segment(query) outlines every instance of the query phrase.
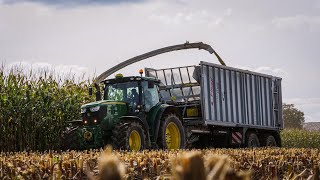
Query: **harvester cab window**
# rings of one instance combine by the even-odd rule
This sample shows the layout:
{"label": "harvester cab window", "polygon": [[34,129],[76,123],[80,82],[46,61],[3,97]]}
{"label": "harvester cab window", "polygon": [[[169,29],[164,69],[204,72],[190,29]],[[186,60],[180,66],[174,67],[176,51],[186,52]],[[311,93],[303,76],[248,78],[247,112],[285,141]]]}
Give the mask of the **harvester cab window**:
{"label": "harvester cab window", "polygon": [[146,82],[143,82],[144,101],[145,105],[145,111],[148,112],[149,112],[149,110],[159,102],[159,96],[157,88],[157,86],[152,87],[148,87],[148,82],[144,81]]}

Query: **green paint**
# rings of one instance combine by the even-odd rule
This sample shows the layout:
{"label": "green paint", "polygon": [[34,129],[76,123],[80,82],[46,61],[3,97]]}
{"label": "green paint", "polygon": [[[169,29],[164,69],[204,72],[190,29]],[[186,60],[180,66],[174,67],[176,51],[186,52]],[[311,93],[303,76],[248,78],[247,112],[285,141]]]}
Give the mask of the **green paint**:
{"label": "green paint", "polygon": [[158,121],[160,121],[162,112],[164,112],[166,108],[170,106],[171,105],[165,104],[163,104],[159,103],[155,106],[148,112],[147,117],[147,121],[150,128],[150,131],[149,131],[151,138],[151,142],[153,143],[157,143],[155,142],[158,140],[154,139],[155,135],[155,131],[157,127],[156,126]]}
{"label": "green paint", "polygon": [[[102,147],[106,145],[110,139],[111,132],[110,132],[114,127],[115,124],[119,121],[120,117],[121,117],[127,114],[127,106],[125,102],[121,102],[113,101],[101,100],[103,101],[98,101],[86,104],[80,107],[82,108],[86,108],[88,111],[88,108],[92,108],[97,106],[101,106],[99,110],[105,108],[105,116],[100,119],[97,120],[101,123],[99,123],[95,125],[84,125],[79,127],[77,131],[79,141],[81,149],[85,149]],[[86,137],[86,134],[90,134],[91,133],[92,134],[92,138],[90,138]],[[88,114],[93,114],[90,112],[85,112]]]}
{"label": "green paint", "polygon": [[119,105],[123,105],[127,104],[124,102],[120,102],[108,100],[99,100],[101,101],[97,101],[85,104],[80,107],[83,108],[89,108],[97,106],[113,105],[117,104]]}
{"label": "green paint", "polygon": [[[81,149],[86,149],[103,147],[110,142],[111,134],[112,129],[114,128],[115,124],[119,122],[120,118],[127,115],[127,106],[124,102],[110,101],[104,100],[100,101],[89,103],[82,106],[81,108],[90,108],[98,106],[102,107],[106,107],[106,115],[101,120],[99,124],[93,125],[84,125],[79,127],[77,131],[79,141]],[[147,114],[147,122],[149,126],[149,131],[151,143],[156,143],[155,135],[155,131],[157,127],[157,122],[160,121],[162,114],[169,105],[159,103],[151,109]],[[92,133],[92,138],[88,139],[88,136],[87,139],[85,133]]]}
{"label": "green paint", "polygon": [[[85,149],[101,147],[103,146],[103,137],[102,135],[103,131],[101,131],[101,129],[99,125],[95,125],[90,127],[89,126],[81,128],[78,129],[78,135],[80,143],[80,147],[81,149]],[[91,138],[85,138],[85,134],[87,134],[90,133],[92,134]]]}

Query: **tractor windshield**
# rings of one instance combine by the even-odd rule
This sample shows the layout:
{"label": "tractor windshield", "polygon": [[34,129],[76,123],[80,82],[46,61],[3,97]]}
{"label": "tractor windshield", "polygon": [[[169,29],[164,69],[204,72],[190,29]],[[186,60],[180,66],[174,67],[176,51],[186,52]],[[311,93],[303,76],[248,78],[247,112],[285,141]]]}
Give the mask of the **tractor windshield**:
{"label": "tractor windshield", "polygon": [[107,84],[105,87],[104,98],[105,100],[122,101],[129,103],[130,106],[134,106],[138,104],[139,104],[139,93],[138,82],[136,81],[133,81],[129,82],[117,83],[111,84]]}

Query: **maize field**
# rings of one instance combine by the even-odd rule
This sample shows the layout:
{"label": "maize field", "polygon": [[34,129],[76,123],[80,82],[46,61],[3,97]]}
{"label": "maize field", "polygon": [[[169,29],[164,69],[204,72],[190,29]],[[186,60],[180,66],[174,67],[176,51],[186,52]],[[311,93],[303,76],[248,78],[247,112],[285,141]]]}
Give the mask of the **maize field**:
{"label": "maize field", "polygon": [[223,149],[189,150],[165,151],[160,150],[154,151],[131,152],[121,151],[112,151],[109,147],[105,150],[92,150],[79,152],[75,151],[68,151],[60,153],[52,151],[46,153],[34,152],[0,153],[0,179],[175,179],[179,180],[196,179],[200,180],[211,179],[319,179],[320,149],[299,149],[271,148],[249,149]]}
{"label": "maize field", "polygon": [[80,118],[80,105],[94,100],[88,95],[87,91],[91,81],[77,81],[73,78],[62,78],[51,73],[47,72],[36,73],[32,72],[25,74],[15,68],[6,73],[3,65],[0,70],[0,179],[200,179],[319,179],[320,151],[320,133],[297,130],[284,130],[281,134],[283,148],[237,149],[218,149],[163,151],[159,150],[153,151],[147,150],[140,152],[112,151],[109,147],[105,150],[71,151],[59,152],[61,131],[67,126],[67,121]]}

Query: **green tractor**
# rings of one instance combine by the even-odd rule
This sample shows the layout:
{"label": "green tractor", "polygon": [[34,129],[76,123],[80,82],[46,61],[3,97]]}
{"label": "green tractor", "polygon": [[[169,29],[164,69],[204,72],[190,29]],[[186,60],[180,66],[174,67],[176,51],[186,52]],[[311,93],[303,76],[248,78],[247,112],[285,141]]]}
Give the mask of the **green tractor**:
{"label": "green tractor", "polygon": [[132,150],[136,151],[153,147],[158,147],[168,149],[177,149],[185,147],[185,135],[181,120],[181,115],[172,105],[164,104],[159,101],[158,88],[159,80],[154,78],[134,76],[124,77],[118,74],[116,78],[103,81],[103,96],[102,100],[86,104],[81,107],[82,121],[82,125],[74,130],[75,136],[79,138],[71,140],[68,144],[72,144],[71,147],[82,149],[102,147],[103,145],[110,144],[117,149]]}

